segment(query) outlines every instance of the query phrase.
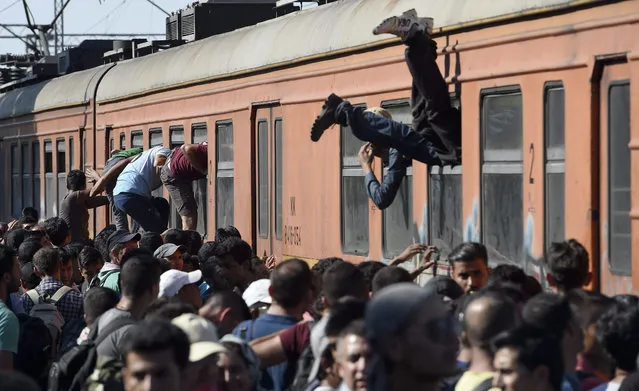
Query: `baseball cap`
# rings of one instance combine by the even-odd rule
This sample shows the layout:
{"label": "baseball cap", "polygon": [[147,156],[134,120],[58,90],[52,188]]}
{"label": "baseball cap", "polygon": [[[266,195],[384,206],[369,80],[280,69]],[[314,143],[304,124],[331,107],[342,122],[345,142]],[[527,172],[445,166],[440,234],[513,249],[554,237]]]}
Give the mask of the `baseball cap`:
{"label": "baseball cap", "polygon": [[154,257],[159,258],[164,258],[172,256],[175,252],[179,250],[179,251],[184,252],[186,251],[186,247],[182,245],[176,245],[172,243],[168,243],[162,245],[156,249],[154,253]]}
{"label": "baseball cap", "polygon": [[247,289],[243,293],[242,297],[246,303],[249,308],[254,305],[260,302],[270,304],[272,303],[272,299],[270,295],[269,290],[271,283],[269,279],[261,279],[255,281],[249,285]]}
{"label": "baseball cap", "polygon": [[160,280],[159,297],[171,297],[176,296],[183,287],[189,284],[193,284],[201,280],[202,276],[201,270],[195,270],[189,273],[173,269],[162,273]]}
{"label": "baseball cap", "polygon": [[107,240],[107,246],[110,251],[116,244],[120,244],[128,242],[133,240],[138,241],[140,240],[141,236],[139,233],[131,233],[127,231],[123,230],[117,230],[110,235]]}
{"label": "baseball cap", "polygon": [[188,337],[190,344],[189,362],[196,362],[217,353],[226,352],[227,350],[223,345],[219,343],[219,339],[216,326],[206,319],[194,314],[188,313],[180,316],[172,320],[172,324],[180,328]]}
{"label": "baseball cap", "polygon": [[328,322],[328,316],[324,316],[311,330],[310,341],[311,348],[313,355],[315,358],[309,374],[308,382],[310,383],[317,379],[320,369],[322,358],[327,349],[330,347],[330,341],[326,333],[326,326]]}

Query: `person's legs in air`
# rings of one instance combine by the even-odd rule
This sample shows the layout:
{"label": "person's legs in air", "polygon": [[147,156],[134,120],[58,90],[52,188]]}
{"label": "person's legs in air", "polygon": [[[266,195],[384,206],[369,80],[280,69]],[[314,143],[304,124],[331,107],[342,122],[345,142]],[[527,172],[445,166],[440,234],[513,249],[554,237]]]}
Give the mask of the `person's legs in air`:
{"label": "person's legs in air", "polygon": [[192,182],[180,180],[174,176],[169,167],[166,165],[162,168],[160,176],[163,184],[168,190],[172,203],[182,219],[182,229],[187,230],[197,230],[197,206],[192,185]]}
{"label": "person's legs in air", "polygon": [[115,206],[123,211],[139,224],[142,229],[147,232],[163,232],[167,229],[168,217],[168,212],[166,213],[166,220],[161,214],[153,200],[136,194],[128,193],[121,193],[114,196]]}

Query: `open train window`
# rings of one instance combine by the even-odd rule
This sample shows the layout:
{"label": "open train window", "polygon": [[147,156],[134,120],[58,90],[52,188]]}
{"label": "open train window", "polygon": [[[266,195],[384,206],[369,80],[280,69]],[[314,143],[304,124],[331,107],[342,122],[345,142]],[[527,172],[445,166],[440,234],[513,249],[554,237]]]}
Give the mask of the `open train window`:
{"label": "open train window", "polygon": [[630,275],[631,271],[632,250],[631,221],[630,215],[631,207],[631,156],[629,147],[630,139],[630,86],[629,81],[615,81],[610,84],[608,91],[608,197],[608,257],[611,269],[617,274]]}
{"label": "open train window", "polygon": [[30,147],[28,143],[22,143],[21,146],[21,157],[22,179],[22,197],[23,207],[30,206],[34,206],[35,202],[33,199],[33,193],[32,189],[33,183],[31,160],[29,154]]}
{"label": "open train window", "polygon": [[131,148],[143,148],[143,134],[141,130],[139,131],[133,131],[131,134]]}
{"label": "open train window", "polygon": [[[183,126],[169,126],[169,147],[172,151],[175,148],[184,144],[184,130]],[[169,223],[171,227],[178,229],[182,229],[182,221],[180,216],[178,212],[175,208],[169,195],[170,213],[170,218]]]}
{"label": "open train window", "polygon": [[119,148],[122,150],[126,149],[126,138],[124,133],[120,133],[119,140]]}
{"label": "open train window", "polygon": [[66,166],[66,144],[64,139],[56,139],[57,163],[57,200],[58,202],[57,207],[59,212],[59,207],[66,194]]}
{"label": "open train window", "polygon": [[488,249],[489,261],[498,263],[507,262],[521,262],[524,256],[523,213],[523,157],[522,140],[523,136],[522,107],[522,93],[517,86],[486,90],[482,90],[481,107],[481,141],[482,145],[481,202],[481,231],[484,243]]}
{"label": "open train window", "polygon": [[44,218],[47,218],[55,216],[54,207],[55,202],[54,191],[54,182],[55,180],[53,170],[53,145],[51,140],[44,140],[44,161],[45,183],[45,190],[44,194],[45,202],[45,213]]}
{"label": "open train window", "polygon": [[275,181],[275,234],[277,240],[282,240],[283,222],[283,121],[281,118],[277,118],[274,123],[275,165],[274,169]]}
{"label": "open train window", "polygon": [[[208,174],[207,177],[201,179],[193,182],[193,186],[194,194],[198,208],[197,231],[203,235],[207,235],[208,197]],[[199,144],[207,141],[207,123],[198,123],[192,125],[192,144]]]}
{"label": "open train window", "polygon": [[353,135],[350,127],[341,126],[340,130],[341,146],[341,235],[342,252],[350,254],[367,255],[369,251],[369,203],[367,194],[364,188],[364,173],[359,163],[358,153],[363,143]]}
{"label": "open train window", "polygon": [[430,173],[428,183],[428,205],[429,211],[428,216],[429,226],[430,244],[439,248],[441,252],[442,256],[446,257],[454,247],[462,243],[464,239],[463,228],[462,205],[463,196],[462,191],[462,166],[456,166],[454,167],[448,166],[442,167],[432,167]]}
{"label": "open train window", "polygon": [[22,207],[21,186],[21,172],[20,163],[19,148],[18,144],[11,144],[10,148],[11,170],[11,211],[13,218],[19,218],[21,214]]}
{"label": "open train window", "polygon": [[161,128],[152,128],[150,129],[149,130],[149,148],[152,148],[158,146],[163,145],[163,141],[162,130]]}
{"label": "open train window", "polygon": [[259,201],[258,220],[258,233],[261,238],[268,238],[269,231],[268,226],[269,217],[268,202],[268,194],[269,189],[268,184],[268,124],[266,120],[258,121],[257,137],[258,149],[258,197]]}
{"label": "open train window", "polygon": [[559,242],[565,240],[565,92],[562,82],[552,82],[546,84],[544,98],[545,178],[545,249],[553,242]]}
{"label": "open train window", "polygon": [[[406,176],[402,182],[394,200],[390,206],[383,210],[382,217],[382,246],[384,258],[391,259],[398,255],[408,246],[412,243],[413,237],[412,233],[413,229],[413,182],[412,167],[408,167],[406,171]],[[402,123],[410,126],[412,122],[412,115],[409,102],[406,98],[401,100],[382,102],[381,106],[390,113],[394,121]],[[383,168],[383,175],[386,176],[388,172],[388,168]]]}
{"label": "open train window", "polygon": [[231,120],[219,121],[216,124],[216,196],[216,227],[221,228],[234,224],[234,145],[233,124]]}
{"label": "open train window", "polygon": [[33,201],[32,205],[40,214],[41,208],[41,203],[40,196],[41,192],[40,173],[40,144],[37,140],[32,143],[32,151],[31,159],[32,157],[33,179]]}

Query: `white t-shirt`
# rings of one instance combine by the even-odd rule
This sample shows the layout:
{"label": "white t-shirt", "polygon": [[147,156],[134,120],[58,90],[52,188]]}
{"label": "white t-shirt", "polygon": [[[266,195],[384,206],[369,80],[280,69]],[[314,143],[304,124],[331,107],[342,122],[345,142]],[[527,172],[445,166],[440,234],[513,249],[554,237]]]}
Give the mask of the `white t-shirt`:
{"label": "white t-shirt", "polygon": [[140,154],[136,159],[126,166],[122,173],[118,176],[116,185],[112,194],[117,195],[121,193],[131,193],[150,198],[152,197],[151,191],[155,189],[161,185],[159,171],[153,165],[157,155],[168,157],[170,153],[169,149],[163,146],[156,146]]}

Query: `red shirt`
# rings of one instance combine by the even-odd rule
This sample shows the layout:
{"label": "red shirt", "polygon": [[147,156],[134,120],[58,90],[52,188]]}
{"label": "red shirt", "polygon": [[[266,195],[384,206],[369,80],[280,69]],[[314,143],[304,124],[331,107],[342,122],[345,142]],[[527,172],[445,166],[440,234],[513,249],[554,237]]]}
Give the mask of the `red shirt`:
{"label": "red shirt", "polygon": [[[193,181],[201,179],[206,176],[203,174],[190,163],[188,158],[184,155],[181,147],[176,147],[172,155],[170,162],[170,169],[174,176],[180,180],[185,181]],[[208,149],[207,145],[201,144],[196,145],[195,158],[202,167],[207,167],[208,163]]]}
{"label": "red shirt", "polygon": [[286,355],[288,361],[298,361],[306,347],[310,345],[310,337],[311,331],[308,322],[301,322],[289,327],[279,335],[281,343]]}

